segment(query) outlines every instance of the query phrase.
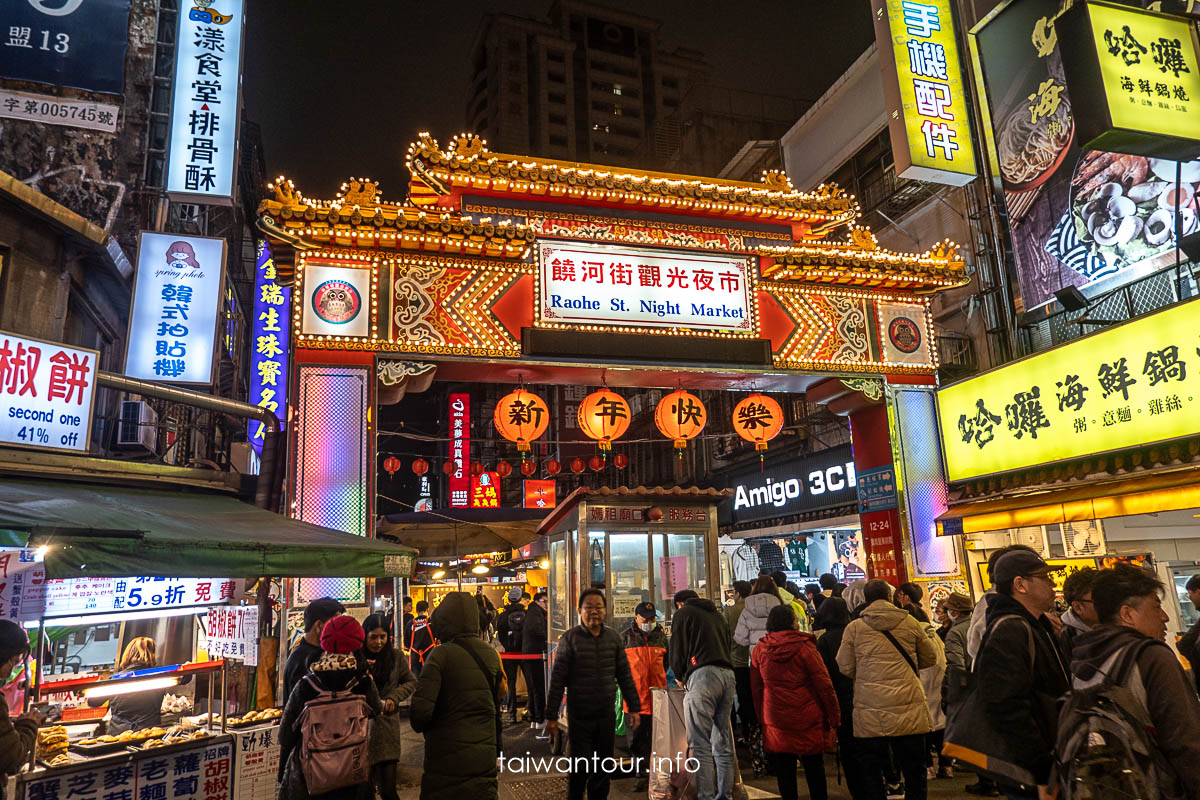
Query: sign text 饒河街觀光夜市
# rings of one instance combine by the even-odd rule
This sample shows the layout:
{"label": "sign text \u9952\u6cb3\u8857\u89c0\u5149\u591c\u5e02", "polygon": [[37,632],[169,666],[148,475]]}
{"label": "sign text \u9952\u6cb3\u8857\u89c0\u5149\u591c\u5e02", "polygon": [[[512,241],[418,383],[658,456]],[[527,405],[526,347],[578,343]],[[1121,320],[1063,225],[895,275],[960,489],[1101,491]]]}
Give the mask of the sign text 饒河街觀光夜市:
{"label": "sign text \u9952\u6cb3\u8857\u89c0\u5149\u591c\u5e02", "polygon": [[1104,331],[945,388],[938,392],[939,423],[949,480],[963,480],[1189,436],[1200,432],[1200,342],[1195,321],[1200,301],[1192,301]]}
{"label": "sign text \u9952\u6cb3\u8857\u89c0\u5149\u591c\u5e02", "polygon": [[539,322],[609,328],[631,328],[676,329],[685,334],[689,331],[718,331],[754,337],[756,329],[750,284],[751,260],[744,256],[670,251],[581,242],[543,241],[539,245],[539,297],[538,316]]}

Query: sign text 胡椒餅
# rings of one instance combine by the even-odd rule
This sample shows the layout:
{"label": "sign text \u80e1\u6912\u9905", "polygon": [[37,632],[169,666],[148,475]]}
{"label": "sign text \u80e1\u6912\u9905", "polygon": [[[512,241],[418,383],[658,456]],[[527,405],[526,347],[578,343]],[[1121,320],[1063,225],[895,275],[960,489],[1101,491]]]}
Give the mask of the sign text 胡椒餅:
{"label": "sign text \u80e1\u6912\u9905", "polygon": [[243,0],[223,0],[218,5],[182,2],[178,16],[172,115],[167,160],[167,193],[173,197],[202,202],[232,204],[237,156],[243,28]]}
{"label": "sign text \u80e1\u6912\u9905", "polygon": [[142,232],[140,237],[134,297],[130,317],[125,373],[131,377],[170,383],[208,384],[212,382],[217,328],[224,286],[225,239]]}
{"label": "sign text \u80e1\u6912\u9905", "polygon": [[1076,121],[1083,146],[1138,155],[1187,160],[1200,155],[1200,47],[1194,22],[1186,17],[1174,17],[1106,3],[1078,3],[1055,22],[1069,89],[1076,105]]}
{"label": "sign text \u80e1\u6912\u9905", "polygon": [[[259,239],[257,252],[251,340],[250,401],[273,412],[280,422],[280,430],[284,425],[286,417],[292,288],[279,284],[277,270],[267,240]],[[261,456],[264,437],[264,424],[257,419],[248,423],[248,437],[252,448]]]}
{"label": "sign text \u80e1\u6912\u9905", "polygon": [[897,176],[961,186],[976,176],[974,146],[951,0],[874,0],[873,7],[876,11],[876,38],[879,48],[889,115],[889,130]]}
{"label": "sign text \u80e1\u6912\u9905", "polygon": [[938,391],[939,425],[949,480],[957,481],[1190,436],[1200,432],[1200,338],[1195,321],[1200,301],[1192,301],[1097,333]]}
{"label": "sign text \u80e1\u6912\u9905", "polygon": [[691,331],[718,331],[755,336],[756,323],[750,283],[753,266],[750,257],[627,247],[614,245],[544,240],[538,245],[539,275],[538,319],[541,323],[636,329],[678,329],[682,334]]}
{"label": "sign text \u80e1\u6912\u9905", "polygon": [[759,471],[747,472],[730,478],[729,486],[733,491],[733,497],[722,501],[729,510],[731,521],[735,524],[786,516],[801,512],[852,505],[857,502],[857,478],[851,447],[846,445],[823,451]]}
{"label": "sign text \u80e1\u6912\u9905", "polygon": [[7,333],[0,331],[0,442],[25,447],[60,450],[87,451],[89,445],[99,353],[95,350],[81,349]]}

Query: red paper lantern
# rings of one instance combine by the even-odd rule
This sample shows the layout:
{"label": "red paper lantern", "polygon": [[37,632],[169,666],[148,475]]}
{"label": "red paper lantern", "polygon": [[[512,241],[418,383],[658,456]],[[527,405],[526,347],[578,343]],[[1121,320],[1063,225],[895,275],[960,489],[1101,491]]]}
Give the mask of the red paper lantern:
{"label": "red paper lantern", "polygon": [[516,443],[520,452],[530,451],[530,442],[543,434],[549,423],[549,412],[548,407],[543,399],[523,388],[519,388],[501,399],[496,405],[493,417],[494,427],[504,438]]}
{"label": "red paper lantern", "polygon": [[570,469],[573,473],[578,474],[583,472],[585,468],[585,463],[582,458],[574,458],[570,464]]}
{"label": "red paper lantern", "polygon": [[481,462],[473,462],[470,466],[470,471],[473,476],[479,476],[485,471],[484,466]]}
{"label": "red paper lantern", "polygon": [[579,427],[585,435],[598,441],[598,445],[601,450],[610,450],[612,441],[623,435],[628,429],[631,418],[631,410],[624,398],[609,389],[605,388],[587,395],[579,406],[577,416]]}
{"label": "red paper lantern", "polygon": [[661,508],[657,507],[652,507],[646,510],[646,516],[647,520],[655,522],[663,520],[663,512]]}
{"label": "red paper lantern", "polygon": [[613,462],[616,468],[622,469],[628,466],[629,460],[628,456],[623,453],[618,453],[613,456]]}
{"label": "red paper lantern", "polygon": [[736,405],[733,411],[732,420],[735,431],[744,439],[755,444],[755,449],[761,451],[767,449],[767,442],[776,437],[782,429],[784,418],[782,406],[775,400],[765,395],[755,393],[744,399]]}
{"label": "red paper lantern", "polygon": [[559,474],[562,468],[561,464],[557,460],[551,459],[546,462],[546,470],[549,475],[553,476]]}
{"label": "red paper lantern", "polygon": [[501,461],[497,463],[495,470],[498,475],[502,478],[508,477],[512,472],[512,466],[506,461]]}
{"label": "red paper lantern", "polygon": [[455,469],[453,461],[448,458],[443,464],[442,469],[443,473],[448,476],[452,475]]}
{"label": "red paper lantern", "polygon": [[429,463],[425,460],[421,458],[417,458],[412,464],[411,468],[414,474],[418,476],[424,476],[428,471],[429,467]]}
{"label": "red paper lantern", "polygon": [[593,471],[598,472],[604,469],[605,464],[605,460],[599,456],[593,456],[588,460],[588,465]]}
{"label": "red paper lantern", "polygon": [[395,472],[399,470],[401,466],[401,462],[395,456],[390,456],[384,460],[383,465],[384,469],[388,472],[389,476],[393,476]]}
{"label": "red paper lantern", "polygon": [[526,460],[521,463],[520,469],[523,475],[527,476],[531,476],[537,471],[537,463],[531,460]]}
{"label": "red paper lantern", "polygon": [[681,450],[686,447],[687,441],[698,435],[706,425],[707,413],[702,401],[692,394],[681,389],[665,395],[656,407],[655,420],[658,430],[665,436],[673,440],[676,449]]}

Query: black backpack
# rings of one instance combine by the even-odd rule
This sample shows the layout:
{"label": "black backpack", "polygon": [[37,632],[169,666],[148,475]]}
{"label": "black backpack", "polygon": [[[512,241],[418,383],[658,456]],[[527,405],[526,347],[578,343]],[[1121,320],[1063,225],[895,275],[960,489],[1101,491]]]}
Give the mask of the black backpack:
{"label": "black backpack", "polygon": [[506,640],[502,642],[507,652],[520,652],[522,645],[522,632],[527,611],[522,607],[518,606],[508,613],[507,620],[507,629]]}
{"label": "black backpack", "polygon": [[1057,770],[1062,800],[1120,800],[1124,798],[1139,798],[1143,800],[1177,800],[1179,784],[1174,771],[1156,741],[1153,725],[1144,704],[1134,690],[1132,673],[1140,653],[1157,642],[1146,640],[1125,645],[1105,660],[1097,672],[1105,677],[1098,683],[1084,687],[1077,686],[1066,695],[1059,719],[1056,747]]}

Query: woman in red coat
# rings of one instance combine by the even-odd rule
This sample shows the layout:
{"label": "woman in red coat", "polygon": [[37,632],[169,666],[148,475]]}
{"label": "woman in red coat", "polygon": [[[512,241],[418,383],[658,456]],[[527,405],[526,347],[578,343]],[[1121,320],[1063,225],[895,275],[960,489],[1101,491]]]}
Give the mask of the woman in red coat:
{"label": "woman in red coat", "polygon": [[765,751],[776,775],[781,800],[797,800],[796,761],[803,763],[810,800],[827,800],[824,755],[828,735],[840,722],[839,704],[827,669],[817,649],[814,635],[801,632],[791,606],[783,605],[772,609],[767,620],[767,633],[755,647],[751,657],[751,683],[755,706],[763,730]]}

